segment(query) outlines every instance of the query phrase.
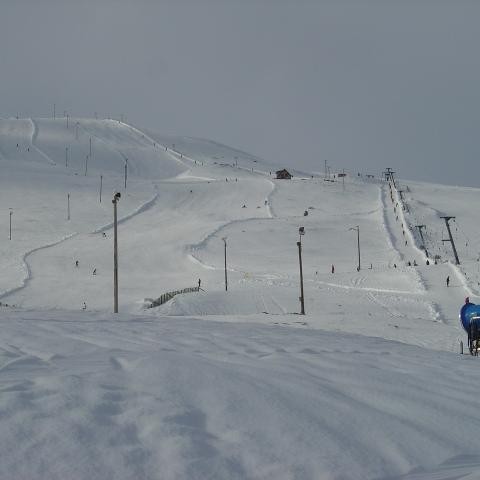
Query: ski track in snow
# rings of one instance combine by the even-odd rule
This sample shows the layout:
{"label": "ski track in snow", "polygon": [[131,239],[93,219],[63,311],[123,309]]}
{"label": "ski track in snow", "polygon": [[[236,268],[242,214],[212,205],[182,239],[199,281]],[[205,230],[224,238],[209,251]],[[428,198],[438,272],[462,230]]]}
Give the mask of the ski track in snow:
{"label": "ski track in snow", "polygon": [[[77,231],[60,239],[30,250],[22,256],[22,267],[25,272],[25,276],[21,284],[3,292],[0,292],[0,299],[5,298],[25,288],[32,279],[33,278],[31,269],[28,262],[29,257],[39,251],[54,247],[80,235]],[[158,198],[158,192],[153,197],[141,205],[132,212],[124,216],[117,220],[117,224],[119,225],[124,223],[136,216],[148,210],[154,206]],[[85,234],[85,235],[96,234],[113,228],[113,222],[110,222]]]}
{"label": "ski track in snow", "polygon": [[31,121],[32,129],[31,138],[31,142],[30,142],[33,148],[45,159],[52,165],[56,165],[56,162],[38,147],[36,144],[37,136],[38,138],[39,129],[36,121],[31,118],[29,118],[30,123]]}
{"label": "ski track in snow", "polygon": [[0,292],[0,300],[26,287],[32,278],[32,272],[27,260],[29,256],[39,251],[53,247],[62,243],[69,239],[79,234],[77,233],[73,233],[60,239],[32,249],[25,253],[22,257],[22,268],[25,272],[25,276],[22,280],[21,284],[14,287],[3,292]]}
{"label": "ski track in snow", "polygon": [[[221,268],[206,263],[199,259],[193,252],[204,248],[211,239],[219,235],[222,230],[231,226],[261,220],[272,220],[276,218],[273,213],[270,206],[271,200],[271,196],[275,189],[275,184],[271,180],[267,180],[271,186],[270,192],[266,195],[269,217],[253,217],[233,220],[229,222],[224,223],[207,235],[199,242],[195,244],[186,245],[184,248],[189,259],[209,270],[217,270]],[[232,271],[239,271],[227,265],[227,270]]]}

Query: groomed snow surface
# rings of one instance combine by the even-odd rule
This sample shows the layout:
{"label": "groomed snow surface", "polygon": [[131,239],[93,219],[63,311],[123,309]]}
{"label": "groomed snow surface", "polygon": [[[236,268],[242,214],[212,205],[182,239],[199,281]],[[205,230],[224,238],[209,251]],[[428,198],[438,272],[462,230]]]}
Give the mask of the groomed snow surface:
{"label": "groomed snow surface", "polygon": [[[398,181],[395,188],[379,179],[351,171],[345,181],[295,173],[293,180],[275,180],[274,170],[280,169],[244,152],[202,139],[158,135],[115,120],[69,119],[55,119],[0,119],[0,203],[5,211],[0,217],[0,394],[0,478],[11,479],[418,479],[480,479],[478,400],[479,359],[459,353],[460,341],[467,342],[457,317],[465,297],[480,303],[480,218],[478,189]],[[112,195],[116,190],[123,194],[119,202],[119,314],[113,315]],[[302,242],[306,316],[299,315],[298,227],[306,227]],[[147,300],[167,292],[197,286],[201,278],[201,291],[177,296],[158,308],[146,309]],[[443,216],[456,216],[451,225],[461,263],[455,267]],[[361,269],[357,271],[357,238],[356,226],[360,227]],[[228,292],[224,276],[225,244],[226,240]]]}

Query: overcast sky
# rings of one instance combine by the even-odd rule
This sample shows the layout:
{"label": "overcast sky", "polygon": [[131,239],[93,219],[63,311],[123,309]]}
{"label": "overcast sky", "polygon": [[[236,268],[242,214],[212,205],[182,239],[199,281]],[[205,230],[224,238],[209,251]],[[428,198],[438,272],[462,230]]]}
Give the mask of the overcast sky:
{"label": "overcast sky", "polygon": [[480,187],[480,1],[406,0],[175,0],[0,0],[0,116],[50,116],[55,102],[57,111],[83,116],[124,114],[132,123],[166,133],[209,138],[254,153],[276,164],[323,171],[325,159],[334,168],[378,174],[387,166],[394,168],[400,177]]}

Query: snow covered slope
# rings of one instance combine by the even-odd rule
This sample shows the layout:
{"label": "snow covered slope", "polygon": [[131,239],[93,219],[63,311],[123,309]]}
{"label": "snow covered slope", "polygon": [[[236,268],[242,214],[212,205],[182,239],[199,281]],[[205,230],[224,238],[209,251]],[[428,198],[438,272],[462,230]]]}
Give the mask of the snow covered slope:
{"label": "snow covered slope", "polygon": [[[395,190],[380,179],[356,175],[334,182],[295,172],[293,180],[275,180],[273,171],[285,166],[273,166],[252,155],[206,140],[156,134],[113,120],[71,119],[58,119],[0,119],[0,204],[5,206],[0,219],[0,290],[2,334],[0,338],[0,413],[6,424],[0,437],[1,478],[387,478],[447,471],[480,472],[480,460],[470,440],[477,430],[475,386],[478,374],[477,360],[458,354],[460,341],[466,339],[458,321],[458,311],[466,295],[475,303],[480,292],[478,218],[472,206],[479,202],[480,190],[399,181]],[[119,264],[120,316],[112,316],[112,193],[119,190]],[[462,265],[455,267],[450,245],[442,241],[442,215],[457,216],[452,227]],[[201,278],[201,291],[179,295],[158,308],[145,310],[145,298],[158,298],[162,293],[198,285]],[[306,316],[299,316],[298,227],[305,227],[302,245]],[[357,268],[357,225],[360,229],[361,269]],[[225,240],[229,287],[225,292]],[[422,238],[416,225],[425,225]]]}

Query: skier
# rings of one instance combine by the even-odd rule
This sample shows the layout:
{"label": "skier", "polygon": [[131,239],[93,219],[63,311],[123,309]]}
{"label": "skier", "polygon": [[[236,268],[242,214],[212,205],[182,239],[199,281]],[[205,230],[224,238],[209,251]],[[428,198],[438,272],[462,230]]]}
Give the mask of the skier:
{"label": "skier", "polygon": [[77,267],[79,267],[79,262],[77,259],[75,262],[75,267],[79,268]]}
{"label": "skier", "polygon": [[427,258],[426,263],[427,266],[431,264],[430,263],[428,259]]}
{"label": "skier", "polygon": [[92,275],[96,275],[97,274],[97,270],[95,267],[92,273]]}
{"label": "skier", "polygon": [[103,238],[107,238],[107,236],[105,232],[102,233]]}
{"label": "skier", "polygon": [[83,302],[82,310],[86,310],[87,306],[86,307],[86,302]]}
{"label": "skier", "polygon": [[198,288],[200,291],[201,285],[201,279],[198,279]]}
{"label": "skier", "polygon": [[334,274],[335,270],[335,268],[333,264],[332,263],[331,269],[331,273]]}
{"label": "skier", "polygon": [[449,275],[448,277],[447,275],[446,282],[446,286],[449,287],[450,279]]}
{"label": "skier", "polygon": [[413,266],[418,266],[417,261],[416,263],[416,259],[415,261],[414,259]]}

